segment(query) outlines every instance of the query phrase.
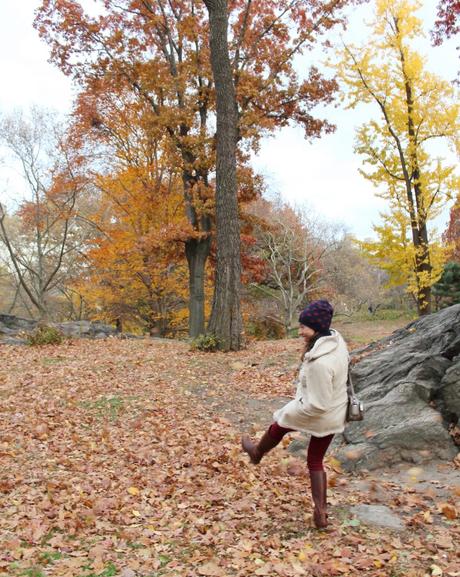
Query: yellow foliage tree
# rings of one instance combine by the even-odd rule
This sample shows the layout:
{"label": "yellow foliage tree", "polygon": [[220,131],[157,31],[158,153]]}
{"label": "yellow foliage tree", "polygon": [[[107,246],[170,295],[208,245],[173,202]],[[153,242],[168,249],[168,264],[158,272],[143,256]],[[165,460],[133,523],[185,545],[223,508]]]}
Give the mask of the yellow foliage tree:
{"label": "yellow foliage tree", "polygon": [[144,328],[152,334],[163,336],[186,330],[188,318],[187,301],[188,282],[187,267],[180,241],[185,239],[189,233],[186,219],[182,209],[183,203],[182,192],[178,174],[157,179],[154,174],[150,174],[144,165],[137,168],[128,167],[123,171],[107,175],[98,175],[94,180],[100,195],[97,212],[91,217],[100,232],[94,240],[92,248],[86,253],[82,276],[76,283],[79,293],[83,295],[91,314],[109,321],[117,321]]}
{"label": "yellow foliage tree", "polygon": [[440,276],[446,253],[433,231],[429,231],[428,225],[455,195],[459,189],[459,178],[455,173],[455,167],[430,153],[429,144],[435,139],[445,139],[458,148],[459,120],[459,108],[454,89],[449,82],[426,70],[424,58],[411,47],[411,41],[423,35],[421,21],[414,15],[422,3],[405,0],[377,0],[372,36],[364,47],[347,46],[340,52],[340,61],[337,65],[339,76],[348,88],[348,108],[353,108],[361,103],[375,103],[381,115],[358,128],[355,150],[364,156],[367,168],[361,173],[379,189],[378,195],[389,202],[389,211],[383,215],[384,225],[374,227],[377,234],[377,241],[360,243],[370,259],[388,272],[391,285],[407,284],[408,290],[415,298],[419,314],[430,313],[431,287]]}

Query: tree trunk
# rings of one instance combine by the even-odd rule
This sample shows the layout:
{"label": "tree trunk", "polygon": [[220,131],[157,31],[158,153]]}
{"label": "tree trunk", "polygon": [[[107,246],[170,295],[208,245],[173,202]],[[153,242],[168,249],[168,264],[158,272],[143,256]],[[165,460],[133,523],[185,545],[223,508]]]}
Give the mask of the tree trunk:
{"label": "tree trunk", "polygon": [[[431,276],[432,270],[429,247],[426,221],[419,226],[418,248],[420,249],[420,254],[416,256],[416,274],[420,277]],[[426,284],[426,282],[420,285],[417,297],[417,304],[418,314],[421,316],[430,314],[432,309],[431,304],[431,286]]]}
{"label": "tree trunk", "polygon": [[[415,201],[415,207],[411,196],[411,223],[414,245],[416,250],[415,263],[418,290],[416,297],[418,313],[421,316],[431,313],[431,286],[425,277],[431,278],[432,271],[427,226],[427,216],[420,181],[420,170],[417,152],[418,148],[416,130],[416,123],[414,119],[414,104],[412,83],[406,71],[406,62],[404,52],[400,48],[400,56],[405,87],[407,112],[407,120],[409,143],[409,151],[411,174],[411,180],[408,184],[406,176],[406,188],[413,182]],[[397,20],[395,20],[395,27],[399,35],[399,28]],[[417,231],[414,236],[414,227]],[[415,217],[414,207],[416,211]]]}
{"label": "tree trunk", "polygon": [[189,335],[193,338],[205,333],[205,312],[204,308],[205,302],[205,294],[204,290],[205,280],[205,272],[206,262],[210,251],[211,237],[201,239],[191,239],[185,242],[185,252],[188,264],[189,276]]}
{"label": "tree trunk", "polygon": [[238,131],[238,119],[236,97],[232,70],[229,57],[227,37],[228,23],[228,13],[227,0],[204,0],[209,12],[210,22],[210,40],[211,62],[216,92],[216,114],[217,118],[216,139],[216,223],[217,265],[213,304],[208,330],[219,338],[222,350],[239,350],[241,346],[242,323],[240,306],[241,278],[240,227],[238,210],[236,166],[236,155]]}
{"label": "tree trunk", "polygon": [[[183,178],[185,209],[187,219],[197,234],[185,242],[185,255],[187,260],[189,277],[189,336],[193,338],[205,333],[205,279],[206,263],[210,253],[212,237],[212,224],[210,216],[206,214],[199,215],[193,201],[193,188],[199,178],[204,185],[208,186],[208,174],[194,175],[188,168],[183,171]],[[184,163],[189,166],[193,164],[195,158],[186,150],[182,151]]]}

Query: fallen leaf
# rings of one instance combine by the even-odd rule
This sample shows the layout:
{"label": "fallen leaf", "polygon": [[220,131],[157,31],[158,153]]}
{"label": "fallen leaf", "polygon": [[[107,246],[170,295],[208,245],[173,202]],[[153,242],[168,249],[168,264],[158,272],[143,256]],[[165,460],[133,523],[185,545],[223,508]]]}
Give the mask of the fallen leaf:
{"label": "fallen leaf", "polygon": [[433,523],[433,519],[431,514],[430,511],[425,511],[423,514],[424,521],[429,524],[431,524]]}
{"label": "fallen leaf", "polygon": [[222,577],[224,574],[221,567],[220,567],[214,562],[209,562],[205,564],[198,568],[198,573],[201,575],[208,577]]}
{"label": "fallen leaf", "polygon": [[447,519],[452,520],[453,520],[457,518],[458,514],[456,507],[450,504],[446,503],[439,504],[439,508],[442,513]]}

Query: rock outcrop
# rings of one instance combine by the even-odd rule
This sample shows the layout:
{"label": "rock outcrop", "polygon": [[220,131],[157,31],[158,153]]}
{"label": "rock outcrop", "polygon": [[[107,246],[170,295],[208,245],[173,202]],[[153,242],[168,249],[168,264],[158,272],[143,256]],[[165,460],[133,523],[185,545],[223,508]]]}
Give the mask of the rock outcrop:
{"label": "rock outcrop", "polygon": [[[120,334],[115,327],[99,322],[93,322],[84,320],[60,323],[48,323],[52,326],[60,330],[66,337],[75,338],[91,338],[100,339],[118,335]],[[32,333],[38,324],[38,321],[30,320],[17,317],[12,315],[0,314],[0,344],[26,344],[26,339],[23,333]],[[130,335],[123,333],[124,338],[133,337],[135,335]]]}
{"label": "rock outcrop", "polygon": [[[354,353],[359,360],[353,367],[352,373],[356,394],[365,404],[365,419],[361,422],[349,423],[343,435],[343,444],[336,440],[336,455],[345,469],[352,470],[361,468],[372,469],[404,462],[421,463],[438,459],[449,460],[455,457],[459,449],[448,429],[458,422],[460,415],[460,305],[456,305],[419,319],[388,337]],[[293,448],[294,453],[300,449],[302,442],[297,441]]]}

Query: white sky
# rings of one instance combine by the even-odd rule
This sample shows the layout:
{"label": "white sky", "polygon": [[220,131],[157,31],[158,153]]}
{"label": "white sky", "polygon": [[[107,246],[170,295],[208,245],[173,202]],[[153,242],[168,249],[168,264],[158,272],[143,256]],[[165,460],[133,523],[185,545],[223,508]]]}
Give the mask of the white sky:
{"label": "white sky", "polygon": [[[331,106],[324,110],[324,116],[337,125],[336,133],[310,143],[305,140],[301,128],[288,128],[265,140],[258,155],[252,160],[256,169],[265,175],[269,188],[293,204],[306,204],[320,217],[342,223],[360,239],[372,235],[371,224],[379,222],[379,210],[385,209],[383,202],[374,196],[372,185],[357,173],[361,160],[353,151],[354,132],[356,127],[377,112],[364,106],[355,111],[345,111]],[[3,80],[0,96],[0,112],[8,112],[15,108],[27,108],[34,104],[50,107],[65,113],[69,111],[72,103],[72,89],[69,80],[56,68],[47,62],[48,48],[39,38],[32,26],[34,10],[39,4],[39,0],[0,0],[0,76]],[[458,55],[455,50],[456,40],[434,49],[428,39],[417,48],[428,56],[428,68],[447,79],[455,78],[458,66]],[[355,8],[346,37],[348,42],[360,42],[367,34],[362,22],[368,17],[370,6]],[[0,168],[0,196],[5,199],[19,195],[19,180],[12,173]],[[436,13],[437,0],[425,0],[419,15],[423,18],[427,34],[432,27]],[[448,218],[448,208],[436,223],[442,231]],[[92,0],[85,0],[86,5]]]}

